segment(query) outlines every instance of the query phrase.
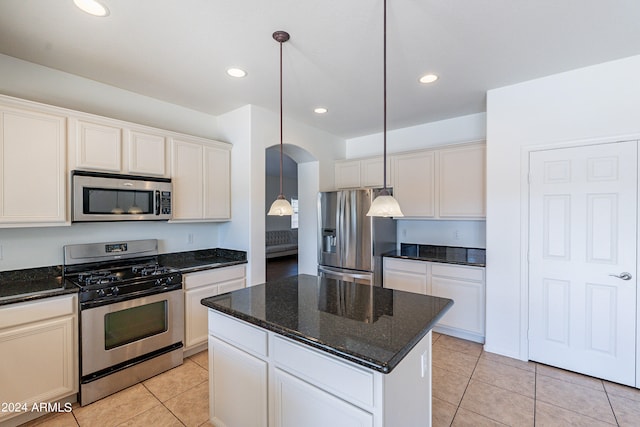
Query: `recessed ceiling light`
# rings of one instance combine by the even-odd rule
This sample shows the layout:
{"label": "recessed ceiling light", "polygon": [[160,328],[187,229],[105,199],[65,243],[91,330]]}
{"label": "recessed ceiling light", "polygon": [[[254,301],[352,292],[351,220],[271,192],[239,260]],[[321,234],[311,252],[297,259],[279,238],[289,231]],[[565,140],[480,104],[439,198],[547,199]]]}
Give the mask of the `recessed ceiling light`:
{"label": "recessed ceiling light", "polygon": [[239,68],[235,67],[231,67],[226,70],[227,74],[232,77],[241,78],[246,76],[247,72]]}
{"label": "recessed ceiling light", "polygon": [[328,112],[328,109],[324,107],[318,107],[314,109],[314,112],[318,114],[324,114]]}
{"label": "recessed ceiling light", "polygon": [[96,0],[74,0],[74,4],[79,8],[85,12],[94,16],[103,17],[109,15],[109,9],[105,6]]}
{"label": "recessed ceiling light", "polygon": [[420,77],[419,81],[422,83],[430,83],[435,82],[439,78],[437,75],[433,74],[427,74]]}

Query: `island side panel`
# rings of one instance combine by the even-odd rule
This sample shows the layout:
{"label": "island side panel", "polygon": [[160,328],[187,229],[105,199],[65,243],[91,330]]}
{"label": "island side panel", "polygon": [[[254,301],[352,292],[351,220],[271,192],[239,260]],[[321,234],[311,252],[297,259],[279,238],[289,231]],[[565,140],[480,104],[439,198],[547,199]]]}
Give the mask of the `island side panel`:
{"label": "island side panel", "polygon": [[384,422],[384,426],[417,426],[431,427],[432,423],[432,334],[430,330],[402,360],[391,373],[383,375]]}

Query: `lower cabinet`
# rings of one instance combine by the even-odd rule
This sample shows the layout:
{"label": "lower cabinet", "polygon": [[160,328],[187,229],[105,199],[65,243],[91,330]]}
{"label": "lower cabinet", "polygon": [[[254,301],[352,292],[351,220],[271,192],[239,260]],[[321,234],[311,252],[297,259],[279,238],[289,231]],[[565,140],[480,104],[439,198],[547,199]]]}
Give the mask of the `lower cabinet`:
{"label": "lower cabinet", "polygon": [[210,421],[213,425],[228,426],[323,427],[331,426],[352,427],[369,427],[431,425],[431,332],[422,338],[392,372],[385,374],[368,369],[219,312],[209,309],[209,394]]}
{"label": "lower cabinet", "polygon": [[245,287],[246,277],[245,264],[219,268],[183,274],[185,305],[185,351],[204,349],[207,342],[207,308],[200,303],[203,298],[210,297]]}
{"label": "lower cabinet", "polygon": [[14,407],[3,407],[0,413],[0,423],[17,416],[33,418],[41,414],[33,410],[34,404],[39,405],[46,402],[55,402],[65,398],[73,397],[78,391],[77,299],[75,295],[69,295],[10,305],[0,310],[0,354],[2,358],[0,365],[0,403]]}
{"label": "lower cabinet", "polygon": [[267,403],[268,389],[268,367],[267,362],[222,341],[213,337],[209,337],[209,349],[210,371],[215,373],[211,379],[210,384],[210,415],[211,420],[215,420],[215,425],[234,426],[251,426],[260,427],[268,425]]}
{"label": "lower cabinet", "polygon": [[428,270],[430,267],[430,263],[399,259],[384,258],[383,265],[383,287],[399,290],[423,294],[429,294]]}
{"label": "lower cabinet", "polygon": [[392,258],[384,258],[383,265],[383,287],[405,291],[432,295],[452,299],[454,304],[448,312],[440,319],[434,331],[477,342],[483,343],[485,332],[485,267],[457,265],[423,261]]}

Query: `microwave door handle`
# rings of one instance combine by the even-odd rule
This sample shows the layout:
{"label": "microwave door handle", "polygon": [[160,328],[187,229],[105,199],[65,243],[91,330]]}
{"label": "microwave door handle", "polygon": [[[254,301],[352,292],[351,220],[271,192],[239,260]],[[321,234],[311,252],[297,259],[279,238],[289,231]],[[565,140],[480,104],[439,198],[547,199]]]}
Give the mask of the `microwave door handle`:
{"label": "microwave door handle", "polygon": [[159,190],[155,190],[155,215],[160,215],[160,192]]}

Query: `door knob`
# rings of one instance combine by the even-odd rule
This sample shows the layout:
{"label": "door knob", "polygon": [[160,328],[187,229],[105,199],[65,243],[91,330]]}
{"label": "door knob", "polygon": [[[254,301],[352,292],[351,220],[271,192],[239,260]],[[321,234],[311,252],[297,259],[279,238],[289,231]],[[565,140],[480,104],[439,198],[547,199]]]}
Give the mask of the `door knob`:
{"label": "door knob", "polygon": [[622,272],[620,275],[610,274],[609,276],[615,277],[626,281],[632,279],[632,275],[630,273],[626,272]]}

